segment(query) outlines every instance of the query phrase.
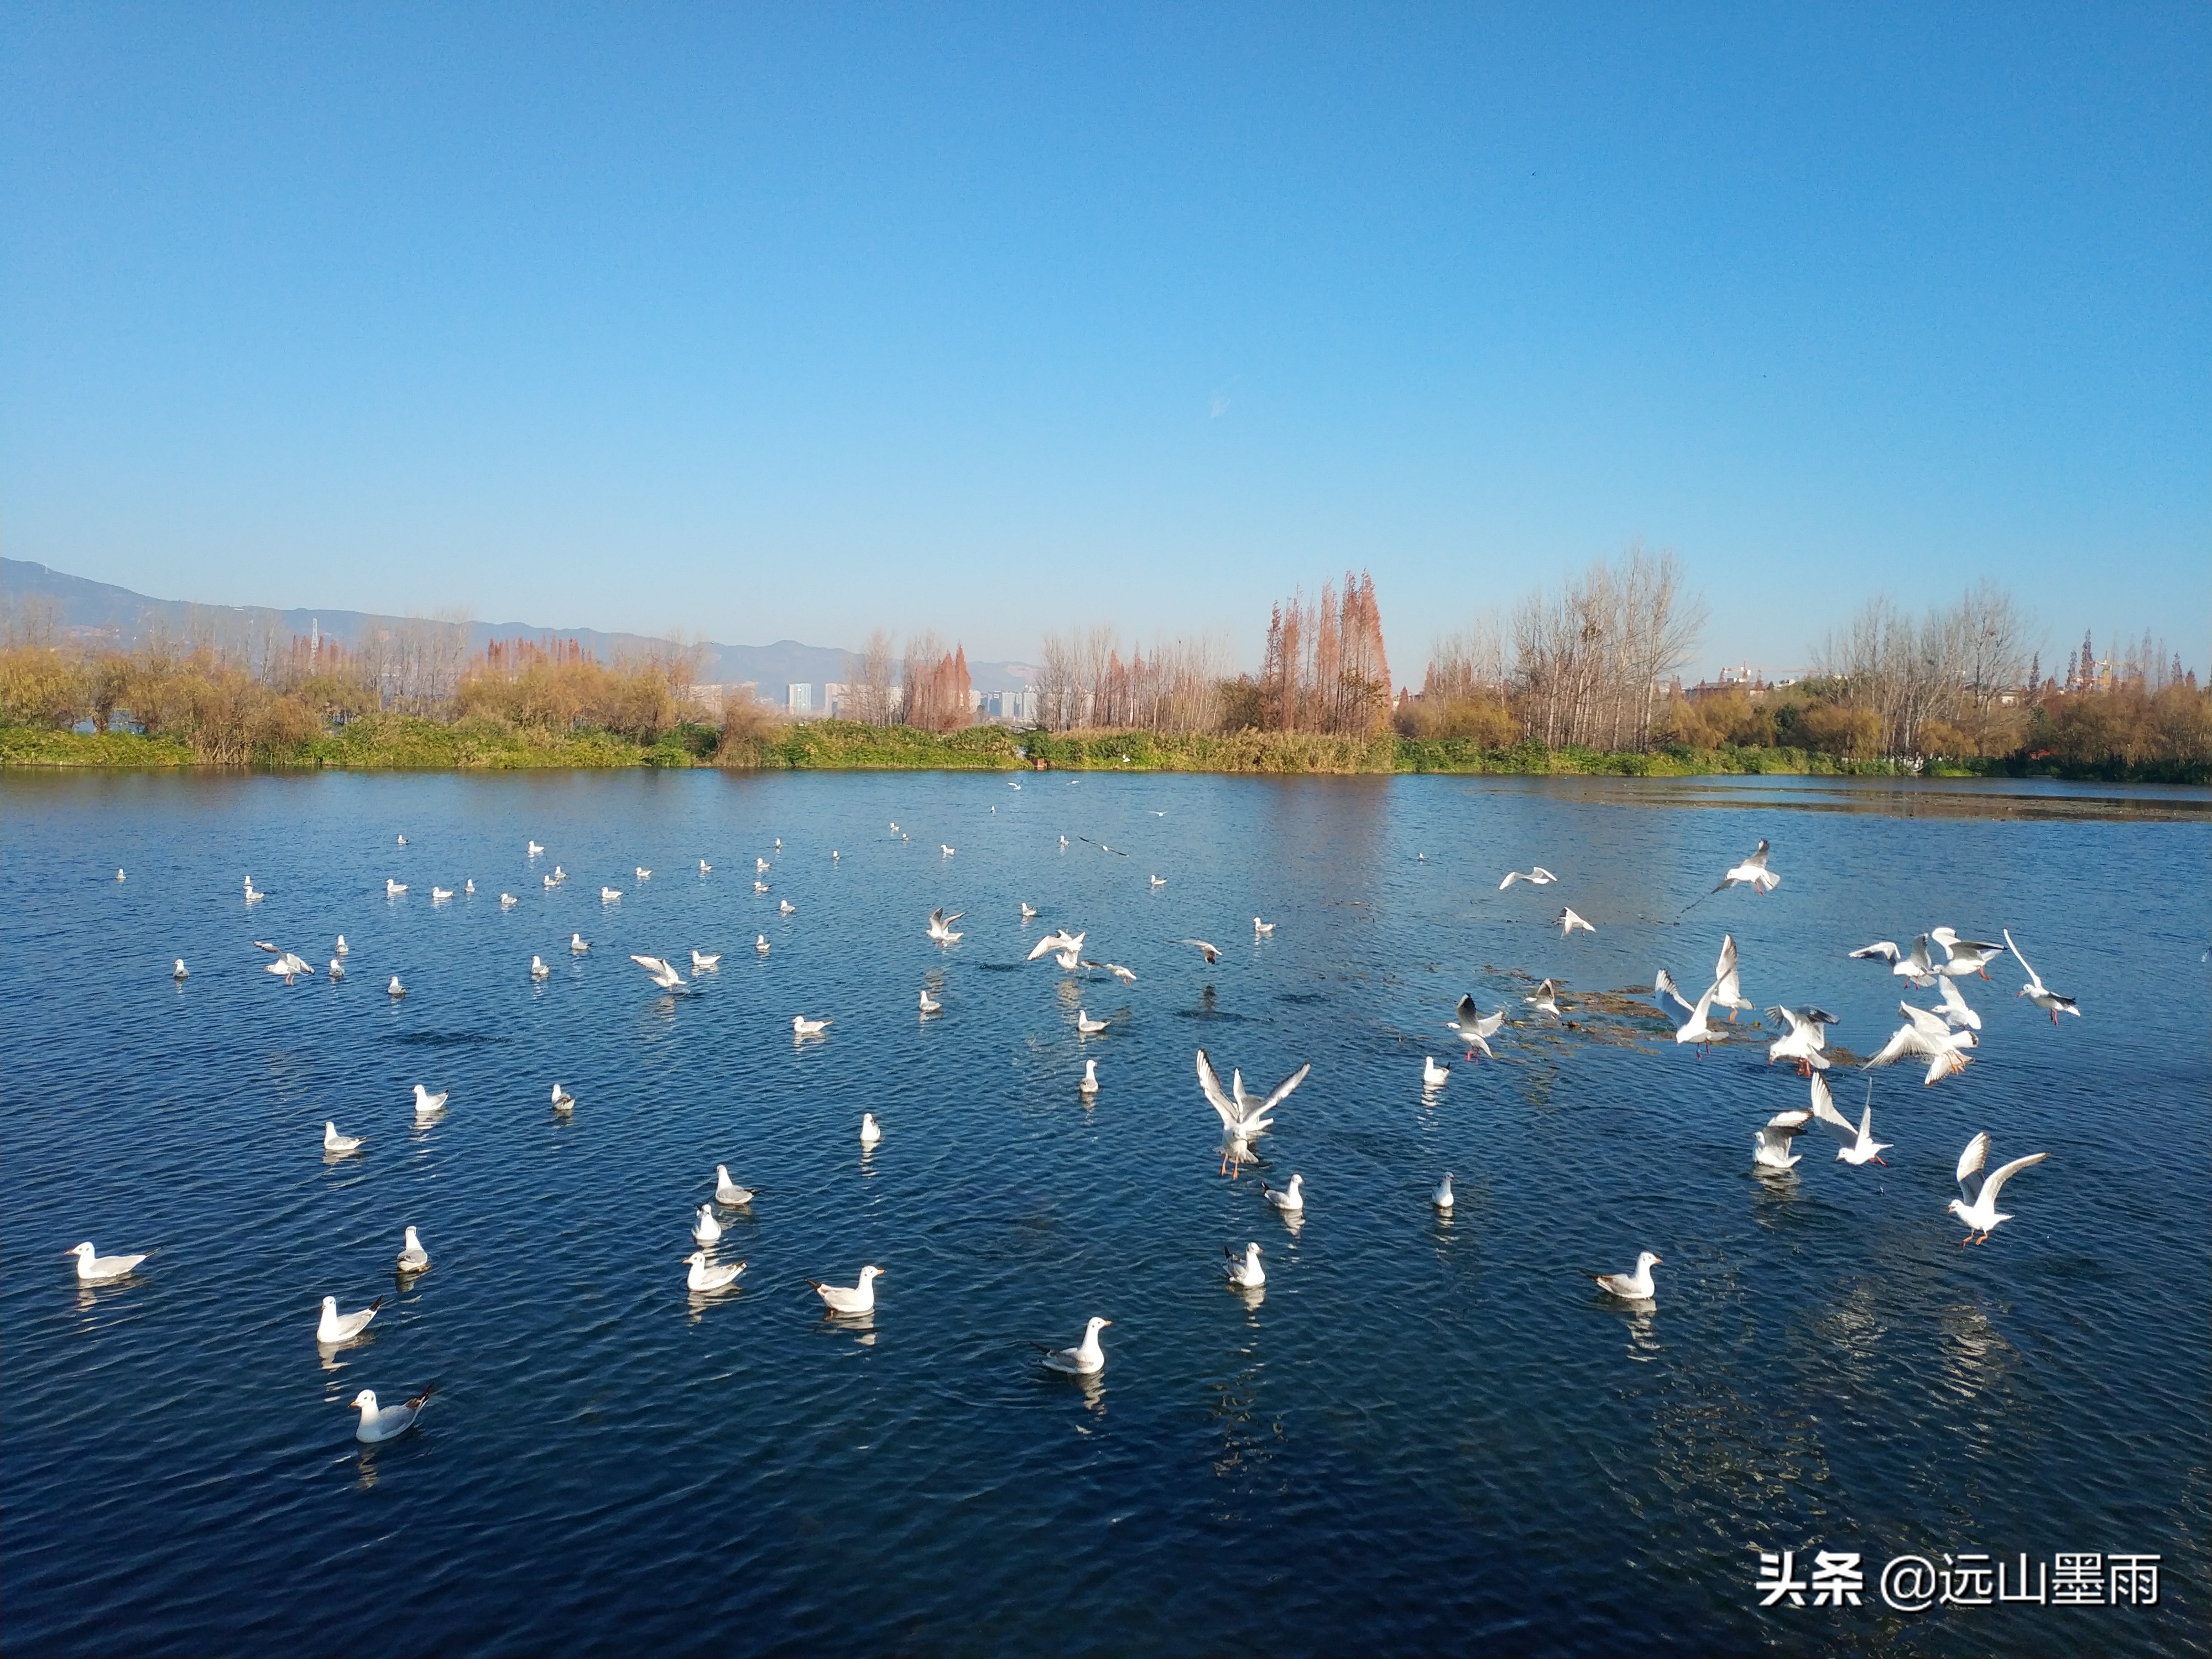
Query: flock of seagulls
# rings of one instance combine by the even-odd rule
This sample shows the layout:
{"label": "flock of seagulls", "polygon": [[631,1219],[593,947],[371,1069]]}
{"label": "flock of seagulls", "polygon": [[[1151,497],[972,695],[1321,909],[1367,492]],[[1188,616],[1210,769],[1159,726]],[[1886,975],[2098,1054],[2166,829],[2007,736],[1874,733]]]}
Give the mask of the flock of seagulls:
{"label": "flock of seagulls", "polygon": [[[1925,1060],[1930,1086],[1969,1065],[1984,1022],[1959,987],[2008,952],[2028,976],[2018,993],[2051,1016],[2081,1014],[2074,999],[2050,990],[2005,930],[2002,945],[1965,939],[1946,926],[1917,935],[1909,951],[1885,939],[1848,952],[1851,959],[1880,960],[1913,988],[1937,991],[1935,1008],[1900,1002],[1905,1022],[1863,1066]],[[1827,1032],[1839,1022],[1815,1006],[1769,1008],[1784,1029],[1767,1045],[1767,1061],[1790,1060],[1809,1083],[1808,1103],[1775,1113],[1753,1130],[1753,1169],[1761,1176],[1787,1176],[1801,1161],[1796,1140],[1815,1122],[1837,1137],[1836,1159],[1855,1167],[1879,1164],[1895,1144],[1874,1139],[1871,1089],[1855,1123],[1835,1107],[1828,1079]],[[1313,1066],[1304,1063],[1261,1096],[1232,1067],[1226,1088],[1205,1047],[1194,1057],[1198,1091],[1218,1119],[1219,1173],[1234,1180]],[[1665,968],[1654,974],[1653,1000],[1672,1024],[1676,1044],[1706,1049],[1734,1035],[1739,1015],[1753,1012],[1734,935],[1723,934],[1711,983],[1692,1003]],[[1956,1165],[1960,1195],[1947,1207],[1968,1231],[1961,1243],[1984,1243],[2010,1215],[1996,1207],[2008,1181],[2049,1156],[2038,1151],[1984,1173],[1991,1138],[1984,1131],[1972,1139]],[[732,1288],[748,1264],[716,1262],[712,1252],[726,1231],[716,1210],[745,1209],[759,1195],[716,1164],[714,1200],[696,1207],[684,1283],[695,1296]],[[415,1425],[435,1386],[387,1407],[366,1389],[349,1401],[363,1444],[391,1440]],[[1133,970],[1082,955],[1089,934],[1057,927],[1034,940],[1025,961],[1051,959],[1063,972],[1100,971],[1133,986]],[[1048,1370],[1095,1377],[1106,1364],[1099,1334],[1113,1322],[1093,1316],[1073,1347],[1038,1346]],[[1508,1024],[1505,1007],[1484,1014],[1466,994],[1445,1024],[1472,1062]],[[807,1279],[831,1317],[872,1314],[881,1266],[866,1264],[851,1285]],[[330,1348],[357,1340],[379,1315],[382,1297],[349,1312],[325,1295],[315,1332],[318,1343]],[[1657,1252],[1642,1249],[1632,1271],[1587,1275],[1608,1297],[1646,1305],[1655,1300]],[[88,1240],[70,1251],[81,1284],[107,1285],[131,1277],[150,1253],[100,1256]],[[1753,854],[1726,872],[1712,893],[1742,885],[1764,896],[1780,886],[1763,839]],[[1242,1250],[1224,1246],[1225,1283],[1240,1292],[1259,1292],[1267,1282],[1261,1243],[1249,1240]],[[1258,1182],[1263,1200],[1293,1230],[1304,1222],[1308,1204],[1302,1173],[1292,1171],[1284,1187]],[[255,940],[266,972],[289,985],[318,971],[303,956],[267,940]],[[430,1269],[431,1261],[415,1224],[406,1224],[394,1267],[404,1282]],[[630,953],[653,986],[672,994],[689,988],[683,971],[665,956]],[[942,948],[958,944],[964,912],[938,907],[927,916],[926,937]],[[1563,981],[1546,977],[1522,1002],[1535,1014],[1561,1022]],[[413,1087],[416,1127],[433,1126],[447,1110],[449,1095]],[[331,1158],[357,1155],[366,1140],[325,1121],[321,1149]],[[1541,865],[1506,872],[1498,887],[1555,885],[1561,878]],[[791,1021],[795,1042],[825,1039],[835,1018],[797,1014]],[[1449,1080],[1452,1067],[1425,1055],[1421,1086],[1431,1103]],[[1446,1216],[1454,1209],[1453,1176],[1445,1171],[1430,1195],[1433,1209]],[[1562,940],[1595,928],[1569,905],[1559,915]],[[694,976],[716,972],[721,954],[692,947],[689,961]],[[1097,1058],[1085,1056],[1079,1091],[1087,1102],[1101,1091]],[[1078,1038],[1103,1035],[1111,1024],[1076,1008]],[[883,1139],[873,1113],[863,1113],[858,1134],[865,1152]],[[942,1014],[945,1005],[926,984],[917,1000],[922,1018]],[[550,1097],[556,1112],[573,1111],[576,1097],[556,1081]],[[326,973],[342,979],[349,948],[340,934]],[[1201,939],[1183,939],[1209,965],[1220,961],[1219,948]],[[1255,943],[1273,934],[1276,924],[1253,917]],[[568,948],[580,957],[592,947],[574,932]],[[408,884],[386,878],[387,898],[405,895]],[[533,955],[530,976],[542,981],[550,970]],[[1025,927],[1040,912],[1024,900],[1019,918]],[[432,886],[434,904],[451,900],[454,890]],[[396,974],[387,987],[394,999],[407,994]],[[602,902],[618,902],[621,891],[603,886]],[[247,904],[265,898],[246,878]],[[526,855],[534,861],[546,848],[531,839]],[[756,859],[756,878],[769,874],[770,860]],[[188,971],[179,958],[171,972],[180,983]],[[649,882],[652,870],[636,866],[634,880]],[[763,957],[771,947],[763,933],[755,942]]]}

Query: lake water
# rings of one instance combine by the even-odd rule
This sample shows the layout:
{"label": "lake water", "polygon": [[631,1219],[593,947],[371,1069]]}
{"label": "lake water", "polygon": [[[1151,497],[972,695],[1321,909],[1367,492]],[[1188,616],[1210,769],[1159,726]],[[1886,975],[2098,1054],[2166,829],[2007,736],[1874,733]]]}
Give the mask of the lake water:
{"label": "lake water", "polygon": [[[0,1644],[15,1653],[2203,1653],[2212,1411],[2212,1184],[2206,1130],[2212,799],[2203,792],[2027,786],[1409,779],[593,774],[544,777],[7,777],[1,842]],[[1964,987],[1986,1020],[1977,1064],[1931,1090],[1913,1066],[1870,1074],[1889,1166],[1846,1167],[1816,1125],[1791,1179],[1753,1175],[1753,1129],[1806,1087],[1750,1041],[1698,1058],[1615,998],[1665,965],[1696,994],[1732,931],[1748,996],[1835,1011],[1837,1044],[1869,1054],[1895,1025],[1902,983],[1845,951],[1940,925],[2019,944],[2087,1017],[2052,1027],[2008,960]],[[1893,1556],[2158,1554],[2159,1606],[1886,1607],[1875,1581]],[[1263,1085],[1313,1062],[1241,1179],[1225,1179],[1192,1060],[1199,1045]],[[681,1260],[717,1162],[763,1192],[717,1251],[750,1264],[735,1295],[690,1297]],[[2047,1150],[2004,1194],[2015,1218],[1974,1249],[1945,1211],[1960,1148],[1986,1127],[1997,1160]],[[1759,1607],[1760,1551],[1860,1553],[1862,1606]],[[1513,1006],[1542,974],[1564,977],[1571,1028],[1516,1023],[1470,1066],[1441,1027],[1462,993]],[[343,1403],[368,1386],[388,1401],[438,1383],[416,1431],[364,1451]],[[1097,1384],[1048,1375],[1029,1342],[1072,1343],[1091,1313],[1114,1320]],[[1041,929],[1064,923],[1136,984],[1022,963]],[[1610,1304],[1578,1271],[1624,1269],[1647,1247],[1664,1257],[1655,1310]],[[829,1322],[806,1282],[884,1268],[872,1322]],[[386,1305],[362,1341],[325,1355],[313,1329],[319,1297]],[[272,979],[255,938],[325,963],[341,931],[352,946],[345,982]],[[154,1250],[131,1281],[80,1292],[64,1249]],[[687,995],[661,995],[626,956],[724,953]],[[1783,886],[1695,899],[1764,836]],[[1224,1287],[1224,1246],[1264,1248],[1264,1297]],[[1310,1207],[1293,1233],[1261,1194],[1297,1170]],[[402,1289],[392,1261],[412,1222],[436,1265]],[[452,1092],[441,1121],[412,1127],[415,1083]],[[325,1160],[324,1120],[368,1138],[360,1157]],[[967,912],[950,950],[923,937],[935,905]],[[1439,1098],[1424,1100],[1423,1055],[1455,1062]],[[835,1017],[825,1041],[795,1043],[797,1014]],[[1459,1195],[1448,1224],[1428,1200],[1446,1169]],[[1838,1099],[1855,1117],[1865,1082],[1838,1066]],[[1539,861],[1559,885],[1496,887]],[[1598,926],[1563,942],[1562,902]]]}

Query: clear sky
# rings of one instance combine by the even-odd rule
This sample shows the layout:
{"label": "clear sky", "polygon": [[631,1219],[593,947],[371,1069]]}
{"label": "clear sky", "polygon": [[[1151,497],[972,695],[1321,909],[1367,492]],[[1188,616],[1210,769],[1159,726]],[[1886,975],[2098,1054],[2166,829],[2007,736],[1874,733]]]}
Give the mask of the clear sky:
{"label": "clear sky", "polygon": [[1917,606],[1997,574],[2046,623],[2046,662],[2081,637],[2158,626],[2200,671],[2212,646],[2212,6],[1478,5],[40,5],[0,9],[0,544],[9,554],[173,598],[372,609],[852,646],[872,626],[934,626],[981,659],[1033,656],[1043,629],[1106,620],[1129,634],[1222,628],[1254,656],[1271,599],[1352,565],[1374,570],[1399,679],[1417,681],[1433,635],[1633,540],[1678,551],[1713,607],[1698,663],[1797,667],[1825,624],[1877,589]]}

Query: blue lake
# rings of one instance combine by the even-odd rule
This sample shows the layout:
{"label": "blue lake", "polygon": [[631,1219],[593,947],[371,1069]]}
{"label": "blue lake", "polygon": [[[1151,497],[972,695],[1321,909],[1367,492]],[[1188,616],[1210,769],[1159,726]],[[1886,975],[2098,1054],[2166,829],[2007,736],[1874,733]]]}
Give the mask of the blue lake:
{"label": "blue lake", "polygon": [[[16,1653],[2203,1653],[2212,1486],[2212,1191],[2205,1066],[2212,1014],[2212,799],[2204,791],[1732,781],[1518,780],[613,774],[532,777],[8,776],[0,839],[0,1644]],[[1696,995],[1731,932],[1749,997],[1834,1011],[1837,1045],[1872,1053],[1910,988],[1847,950],[1942,925],[2019,945],[2087,1017],[2056,1026],[2023,1000],[2009,959],[1963,985],[1985,1021],[1976,1064],[1932,1089],[1909,1064],[1868,1074],[1888,1166],[1846,1167],[1816,1125],[1791,1177],[1753,1174],[1753,1130],[1807,1091],[1751,1036],[1698,1058],[1632,1006],[1664,965]],[[1875,1579],[1893,1556],[2158,1554],[2157,1607],[1884,1607]],[[1240,1179],[1226,1179],[1192,1062],[1198,1046],[1264,1085],[1313,1062]],[[750,1264],[734,1294],[692,1297],[681,1261],[718,1163],[763,1192],[716,1252]],[[2004,1193],[2013,1219],[1974,1249],[1946,1211],[1960,1150],[1985,1128],[1996,1161],[2048,1151]],[[1860,1553],[1863,1606],[1760,1607],[1761,1551]],[[438,1384],[415,1432],[364,1450],[344,1403],[366,1386],[389,1401]],[[1103,1377],[1087,1386],[1042,1370],[1031,1341],[1072,1344],[1092,1313],[1111,1317]],[[129,1281],[81,1291],[63,1253],[81,1239],[153,1255]],[[806,1279],[852,1280],[864,1262],[884,1269],[871,1321],[827,1322]],[[1023,961],[1042,931],[1066,925],[1136,983]],[[1463,992],[1516,1020],[1473,1065],[1442,1027]],[[327,1353],[313,1340],[319,1297],[386,1304],[362,1340]],[[1580,1272],[1622,1268],[1660,1253],[1656,1308],[1611,1304]],[[684,995],[659,994],[627,956],[723,953]],[[1698,896],[1765,836],[1782,887]],[[1264,1296],[1224,1286],[1224,1246],[1264,1249]],[[1261,1194],[1297,1171],[1309,1209],[1293,1232]],[[319,971],[287,988],[253,939],[299,950]],[[435,1266],[403,1287],[392,1262],[412,1223]],[[1520,1003],[1542,975],[1562,978],[1566,1027]],[[956,946],[923,937],[937,905],[966,912]],[[452,1097],[434,1126],[413,1127],[416,1083]],[[1454,1062],[1449,1084],[1425,1099],[1423,1055]],[[1856,1117],[1866,1082],[1839,1065],[1838,1100]],[[794,1042],[794,1014],[835,1018],[823,1041]],[[352,947],[343,984],[320,973],[341,932]],[[326,1118],[367,1146],[326,1160]],[[1459,1201],[1444,1223],[1428,1196],[1448,1169]],[[1497,889],[1537,861],[1560,884]],[[1598,931],[1560,939],[1563,902]]]}

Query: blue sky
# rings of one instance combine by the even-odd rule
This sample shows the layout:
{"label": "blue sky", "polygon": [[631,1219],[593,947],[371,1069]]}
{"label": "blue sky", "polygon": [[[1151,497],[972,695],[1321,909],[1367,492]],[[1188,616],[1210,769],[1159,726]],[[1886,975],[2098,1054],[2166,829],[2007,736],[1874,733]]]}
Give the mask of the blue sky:
{"label": "blue sky", "polygon": [[16,5],[0,14],[0,535],[9,554],[176,598],[337,606],[853,645],[872,626],[934,626],[981,658],[1032,655],[1043,629],[1105,620],[1130,634],[1221,628],[1253,654],[1272,599],[1352,566],[1375,572],[1398,678],[1417,680],[1432,635],[1633,541],[1679,552],[1712,607],[1698,661],[1797,667],[1826,624],[1878,589],[1917,606],[1995,574],[2045,622],[2049,650],[2155,624],[2201,671],[2212,628],[2212,7],[2153,7],[363,6]]}

